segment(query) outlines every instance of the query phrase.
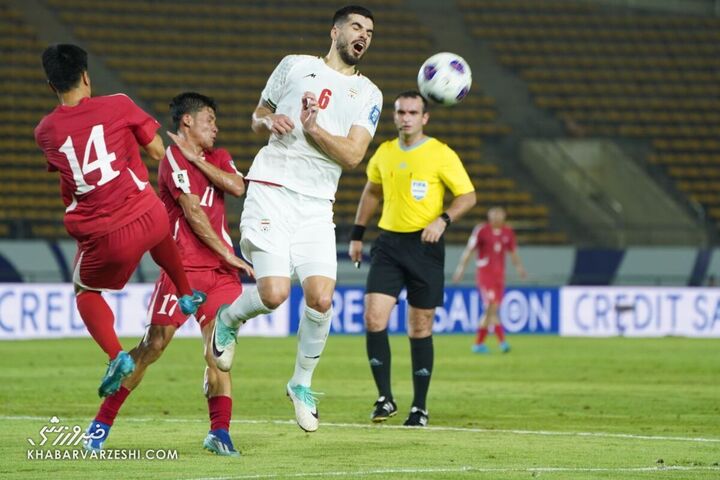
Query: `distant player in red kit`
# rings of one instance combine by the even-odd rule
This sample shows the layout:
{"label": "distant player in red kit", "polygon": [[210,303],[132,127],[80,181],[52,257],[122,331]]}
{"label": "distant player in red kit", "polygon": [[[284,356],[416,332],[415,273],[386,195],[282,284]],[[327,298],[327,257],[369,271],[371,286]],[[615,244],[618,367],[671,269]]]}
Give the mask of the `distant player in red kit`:
{"label": "distant player in red kit", "polygon": [[473,230],[453,276],[453,282],[457,283],[462,277],[467,264],[472,255],[473,251],[477,251],[477,284],[482,296],[485,310],[477,334],[476,341],[472,348],[474,353],[488,353],[488,348],[484,343],[490,325],[494,325],[494,329],[502,352],[507,352],[511,349],[505,338],[503,329],[498,313],[499,307],[502,301],[504,290],[505,258],[506,253],[510,254],[511,261],[522,279],[526,278],[527,274],[517,252],[515,236],[513,229],[505,224],[506,214],[502,207],[491,207],[488,212],[488,223],[477,225]]}
{"label": "distant player in red kit", "polygon": [[123,379],[135,370],[134,358],[123,350],[114,330],[114,316],[100,292],[122,289],[135,270],[144,253],[149,251],[154,259],[172,279],[180,294],[179,304],[184,313],[193,314],[204,300],[204,294],[192,290],[185,275],[179,253],[170,233],[167,213],[151,186],[132,171],[131,166],[142,165],[138,144],[151,156],[159,161],[164,151],[162,140],[156,133],[159,123],[122,94],[93,97],[87,67],[87,53],[76,45],[62,44],[48,47],[41,57],[50,88],[57,94],[60,105],[42,119],[35,130],[36,142],[46,155],[48,171],[60,173],[62,198],[66,206],[64,221],[67,232],[77,240],[78,249],[73,274],[77,308],[91,336],[109,357],[110,363],[99,388],[99,396],[104,397],[118,390]]}
{"label": "distant player in red kit", "polygon": [[[237,270],[253,276],[253,269],[234,254],[225,216],[224,194],[240,196],[246,191],[243,176],[237,171],[232,159],[225,149],[213,149],[218,131],[216,124],[216,105],[213,99],[194,92],[185,92],[173,98],[170,108],[176,134],[168,133],[178,146],[168,147],[160,163],[158,179],[160,196],[167,210],[174,238],[182,255],[184,267],[189,279],[207,294],[207,302],[198,309],[195,316],[200,325],[204,339],[206,364],[204,388],[212,427],[203,444],[206,449],[223,456],[239,456],[229,436],[229,429],[232,406],[230,373],[218,370],[212,351],[211,339],[216,313],[220,305],[230,303],[241,295],[242,287]],[[104,401],[88,430],[90,437],[84,446],[91,450],[101,450],[119,410],[129,395],[140,383],[148,366],[157,360],[170,342],[176,330],[189,318],[177,308],[177,290],[164,271],[156,282],[148,312],[151,324],[140,344],[130,352],[136,360],[136,370],[124,380],[120,389]]]}

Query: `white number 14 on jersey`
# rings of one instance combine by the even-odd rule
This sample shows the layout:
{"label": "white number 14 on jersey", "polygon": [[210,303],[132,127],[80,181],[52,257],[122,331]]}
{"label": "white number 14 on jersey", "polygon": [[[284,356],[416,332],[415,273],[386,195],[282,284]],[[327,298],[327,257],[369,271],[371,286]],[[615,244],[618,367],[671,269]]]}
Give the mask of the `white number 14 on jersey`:
{"label": "white number 14 on jersey", "polygon": [[[97,186],[101,186],[109,182],[121,174],[117,171],[113,170],[111,163],[116,159],[115,153],[108,153],[104,137],[104,132],[103,125],[101,124],[93,127],[87,142],[83,158],[82,167],[79,163],[72,139],[69,135],[65,142],[59,149],[67,158],[71,169],[76,186],[75,194],[80,195],[84,194],[92,190]],[[96,170],[100,170],[100,178],[94,186],[86,182],[85,176]],[[91,161],[89,156],[94,146],[96,159]]]}

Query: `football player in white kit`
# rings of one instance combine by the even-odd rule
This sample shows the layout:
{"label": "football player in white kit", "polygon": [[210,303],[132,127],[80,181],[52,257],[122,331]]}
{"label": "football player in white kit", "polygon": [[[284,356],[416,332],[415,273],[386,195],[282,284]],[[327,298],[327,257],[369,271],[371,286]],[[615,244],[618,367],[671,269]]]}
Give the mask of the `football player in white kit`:
{"label": "football player in white kit", "polygon": [[298,329],[298,346],[294,374],[286,386],[287,394],[293,403],[298,425],[308,433],[318,429],[318,417],[315,394],[310,390],[312,375],[327,340],[332,314],[332,301],[337,272],[336,245],[332,206],[342,169],[355,167],[361,162],[376,130],[382,104],[382,93],[372,82],[357,71],[356,66],[370,46],[374,24],[372,13],[364,7],[346,6],[335,13],[330,34],[332,43],[327,56],[290,55],[283,58],[270,77],[252,117],[252,131],[270,134],[268,144],[259,151],[246,177],[249,183],[241,221],[241,250],[254,266],[257,288],[247,290],[230,305],[219,309],[213,339],[213,350],[219,369],[226,371],[231,369],[238,327],[250,318],[271,312],[288,299],[293,272],[302,284],[306,304]]}

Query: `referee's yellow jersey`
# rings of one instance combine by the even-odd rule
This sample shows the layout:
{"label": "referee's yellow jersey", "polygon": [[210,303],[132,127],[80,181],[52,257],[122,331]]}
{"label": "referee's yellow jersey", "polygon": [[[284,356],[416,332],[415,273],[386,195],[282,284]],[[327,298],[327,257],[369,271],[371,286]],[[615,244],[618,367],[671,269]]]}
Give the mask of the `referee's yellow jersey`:
{"label": "referee's yellow jersey", "polygon": [[421,143],[405,149],[397,138],[381,144],[370,160],[367,169],[368,181],[383,185],[383,208],[379,225],[381,229],[394,232],[413,232],[423,229],[442,214],[445,189],[448,188],[454,196],[474,192],[474,187],[460,159],[454,151],[445,144],[431,137],[426,137]]}

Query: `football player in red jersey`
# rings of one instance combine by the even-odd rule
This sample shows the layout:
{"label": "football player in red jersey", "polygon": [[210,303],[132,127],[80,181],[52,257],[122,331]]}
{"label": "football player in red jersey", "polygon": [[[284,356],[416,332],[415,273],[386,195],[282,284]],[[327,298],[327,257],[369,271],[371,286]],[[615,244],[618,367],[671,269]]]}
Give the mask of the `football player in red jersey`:
{"label": "football player in red jersey", "polygon": [[180,294],[179,304],[183,311],[192,314],[204,300],[204,294],[190,289],[178,251],[170,234],[167,213],[151,186],[136,175],[129,166],[142,163],[138,146],[142,146],[151,157],[160,160],[164,151],[162,139],[155,133],[160,124],[123,94],[93,97],[87,66],[87,53],[78,46],[67,44],[49,46],[42,54],[43,66],[51,89],[57,94],[60,105],[42,119],[35,129],[36,142],[46,156],[48,171],[59,171],[63,201],[66,206],[64,222],[67,231],[77,242],[78,248],[73,275],[78,310],[91,336],[110,358],[110,363],[98,391],[102,398],[118,390],[123,379],[135,369],[134,358],[123,350],[114,328],[114,316],[100,292],[122,289],[135,270],[144,253],[149,251],[156,262],[168,273]]}
{"label": "football player in red jersey", "polygon": [[491,207],[488,212],[488,223],[477,225],[473,230],[453,276],[453,282],[458,282],[462,278],[464,271],[473,251],[477,250],[477,272],[476,281],[482,297],[485,310],[477,334],[476,341],[472,348],[474,353],[487,353],[488,349],[484,342],[490,325],[494,325],[494,330],[502,352],[508,352],[510,348],[506,341],[498,310],[503,298],[505,267],[505,256],[509,253],[512,263],[523,280],[527,275],[517,251],[514,229],[505,224],[506,212],[502,207]]}
{"label": "football player in red jersey", "polygon": [[[171,229],[183,260],[184,268],[190,280],[207,294],[207,302],[197,310],[196,318],[200,324],[205,344],[205,390],[211,423],[210,431],[205,440],[203,447],[219,455],[238,456],[229,435],[229,430],[232,406],[230,373],[218,369],[213,355],[211,340],[215,314],[220,305],[230,303],[240,296],[242,289],[237,270],[253,275],[251,267],[234,254],[225,216],[224,195],[242,196],[246,190],[243,177],[237,170],[227,150],[214,147],[218,129],[216,125],[216,105],[213,99],[194,92],[185,92],[173,98],[170,107],[176,134],[168,133],[178,145],[168,147],[160,163],[158,179],[160,195],[170,218]],[[164,271],[157,280],[149,307],[150,325],[144,338],[131,353],[136,359],[136,369],[123,383],[119,391],[104,401],[88,431],[93,435],[86,444],[86,448],[97,450],[102,448],[120,408],[127,397],[140,383],[147,367],[159,358],[178,328],[184,324],[188,316],[177,308],[177,290]]]}

